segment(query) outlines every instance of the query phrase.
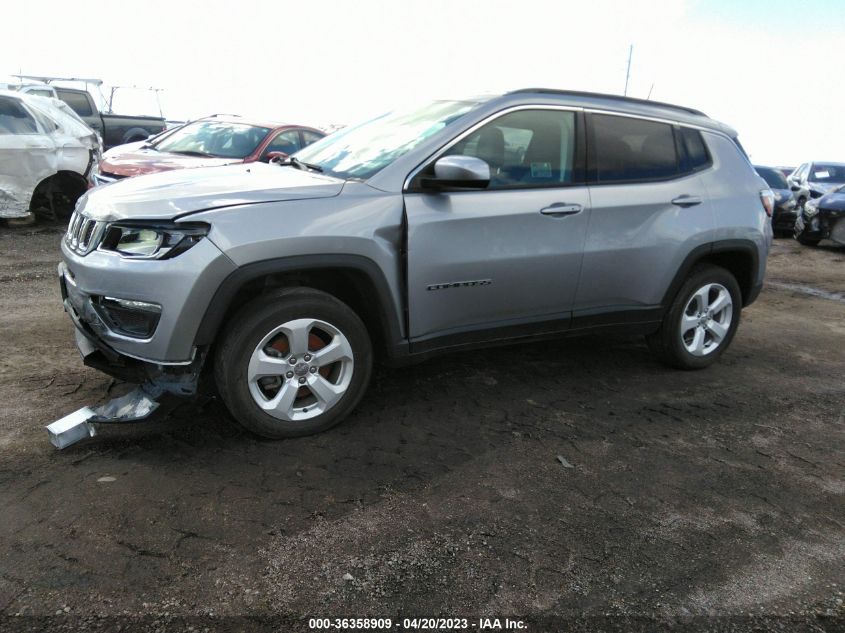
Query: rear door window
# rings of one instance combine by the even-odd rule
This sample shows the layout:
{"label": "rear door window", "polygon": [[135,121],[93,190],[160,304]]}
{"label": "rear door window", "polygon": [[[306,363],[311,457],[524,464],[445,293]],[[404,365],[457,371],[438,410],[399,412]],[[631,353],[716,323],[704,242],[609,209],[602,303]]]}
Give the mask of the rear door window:
{"label": "rear door window", "polygon": [[299,134],[297,130],[289,130],[280,133],[269,143],[264,153],[265,155],[270,152],[282,152],[289,155],[294,153],[301,149]]}
{"label": "rear door window", "polygon": [[6,98],[0,97],[0,134],[8,134],[12,135],[27,134],[38,134],[38,129],[35,120],[20,103],[17,99]]}
{"label": "rear door window", "polygon": [[320,134],[313,132],[309,130],[302,130],[303,143],[303,147],[307,146],[323,138],[325,136]]}
{"label": "rear door window", "polygon": [[672,125],[664,123],[622,116],[596,114],[592,116],[593,151],[595,179],[600,183],[652,181],[671,178],[681,174]]}

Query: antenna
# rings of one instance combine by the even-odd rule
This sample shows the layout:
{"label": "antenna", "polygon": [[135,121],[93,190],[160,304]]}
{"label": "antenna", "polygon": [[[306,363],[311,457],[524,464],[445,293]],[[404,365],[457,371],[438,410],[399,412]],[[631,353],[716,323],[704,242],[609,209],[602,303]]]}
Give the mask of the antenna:
{"label": "antenna", "polygon": [[628,85],[629,81],[631,64],[633,47],[633,43],[629,47],[629,53],[627,67],[624,92],[622,95],[627,96]]}
{"label": "antenna", "polygon": [[646,100],[650,100],[650,97],[652,93],[654,87],[654,83],[652,83],[650,89],[646,98]]}

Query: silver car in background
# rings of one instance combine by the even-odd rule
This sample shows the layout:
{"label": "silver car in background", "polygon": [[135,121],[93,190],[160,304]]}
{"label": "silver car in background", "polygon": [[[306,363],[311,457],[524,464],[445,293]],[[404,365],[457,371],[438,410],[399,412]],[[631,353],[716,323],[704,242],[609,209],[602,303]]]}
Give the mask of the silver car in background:
{"label": "silver car in background", "polygon": [[803,209],[805,204],[808,200],[820,198],[827,193],[845,184],[845,163],[825,162],[808,162],[799,166],[787,179],[796,199],[799,209]]}

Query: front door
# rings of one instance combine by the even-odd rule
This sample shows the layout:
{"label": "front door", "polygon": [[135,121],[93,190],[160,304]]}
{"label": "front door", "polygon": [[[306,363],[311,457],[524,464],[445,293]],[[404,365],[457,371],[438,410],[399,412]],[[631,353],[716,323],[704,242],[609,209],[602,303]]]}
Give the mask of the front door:
{"label": "front door", "polygon": [[437,157],[456,154],[478,156],[491,166],[491,182],[485,190],[421,191],[405,193],[408,234],[407,273],[410,335],[412,343],[449,335],[452,343],[470,342],[485,330],[500,331],[504,335],[518,335],[523,325],[527,331],[547,322],[561,329],[567,327],[579,277],[583,247],[590,213],[589,191],[583,183],[581,151],[580,113],[572,110],[539,107],[508,112],[468,134]]}

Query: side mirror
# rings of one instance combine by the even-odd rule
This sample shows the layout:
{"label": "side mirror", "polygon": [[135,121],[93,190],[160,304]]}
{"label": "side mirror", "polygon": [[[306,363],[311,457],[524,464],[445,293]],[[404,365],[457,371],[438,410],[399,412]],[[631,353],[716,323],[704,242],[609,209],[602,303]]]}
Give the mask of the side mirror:
{"label": "side mirror", "polygon": [[453,155],[440,158],[434,163],[434,177],[423,177],[421,184],[425,187],[438,188],[449,187],[482,189],[488,187],[491,177],[489,165],[482,159],[470,156]]}
{"label": "side mirror", "polygon": [[289,156],[287,153],[279,151],[273,151],[266,153],[261,161],[270,163],[283,161],[285,159]]}
{"label": "side mirror", "polygon": [[790,188],[792,192],[797,192],[801,189],[800,188],[798,185],[794,184],[792,184]]}

